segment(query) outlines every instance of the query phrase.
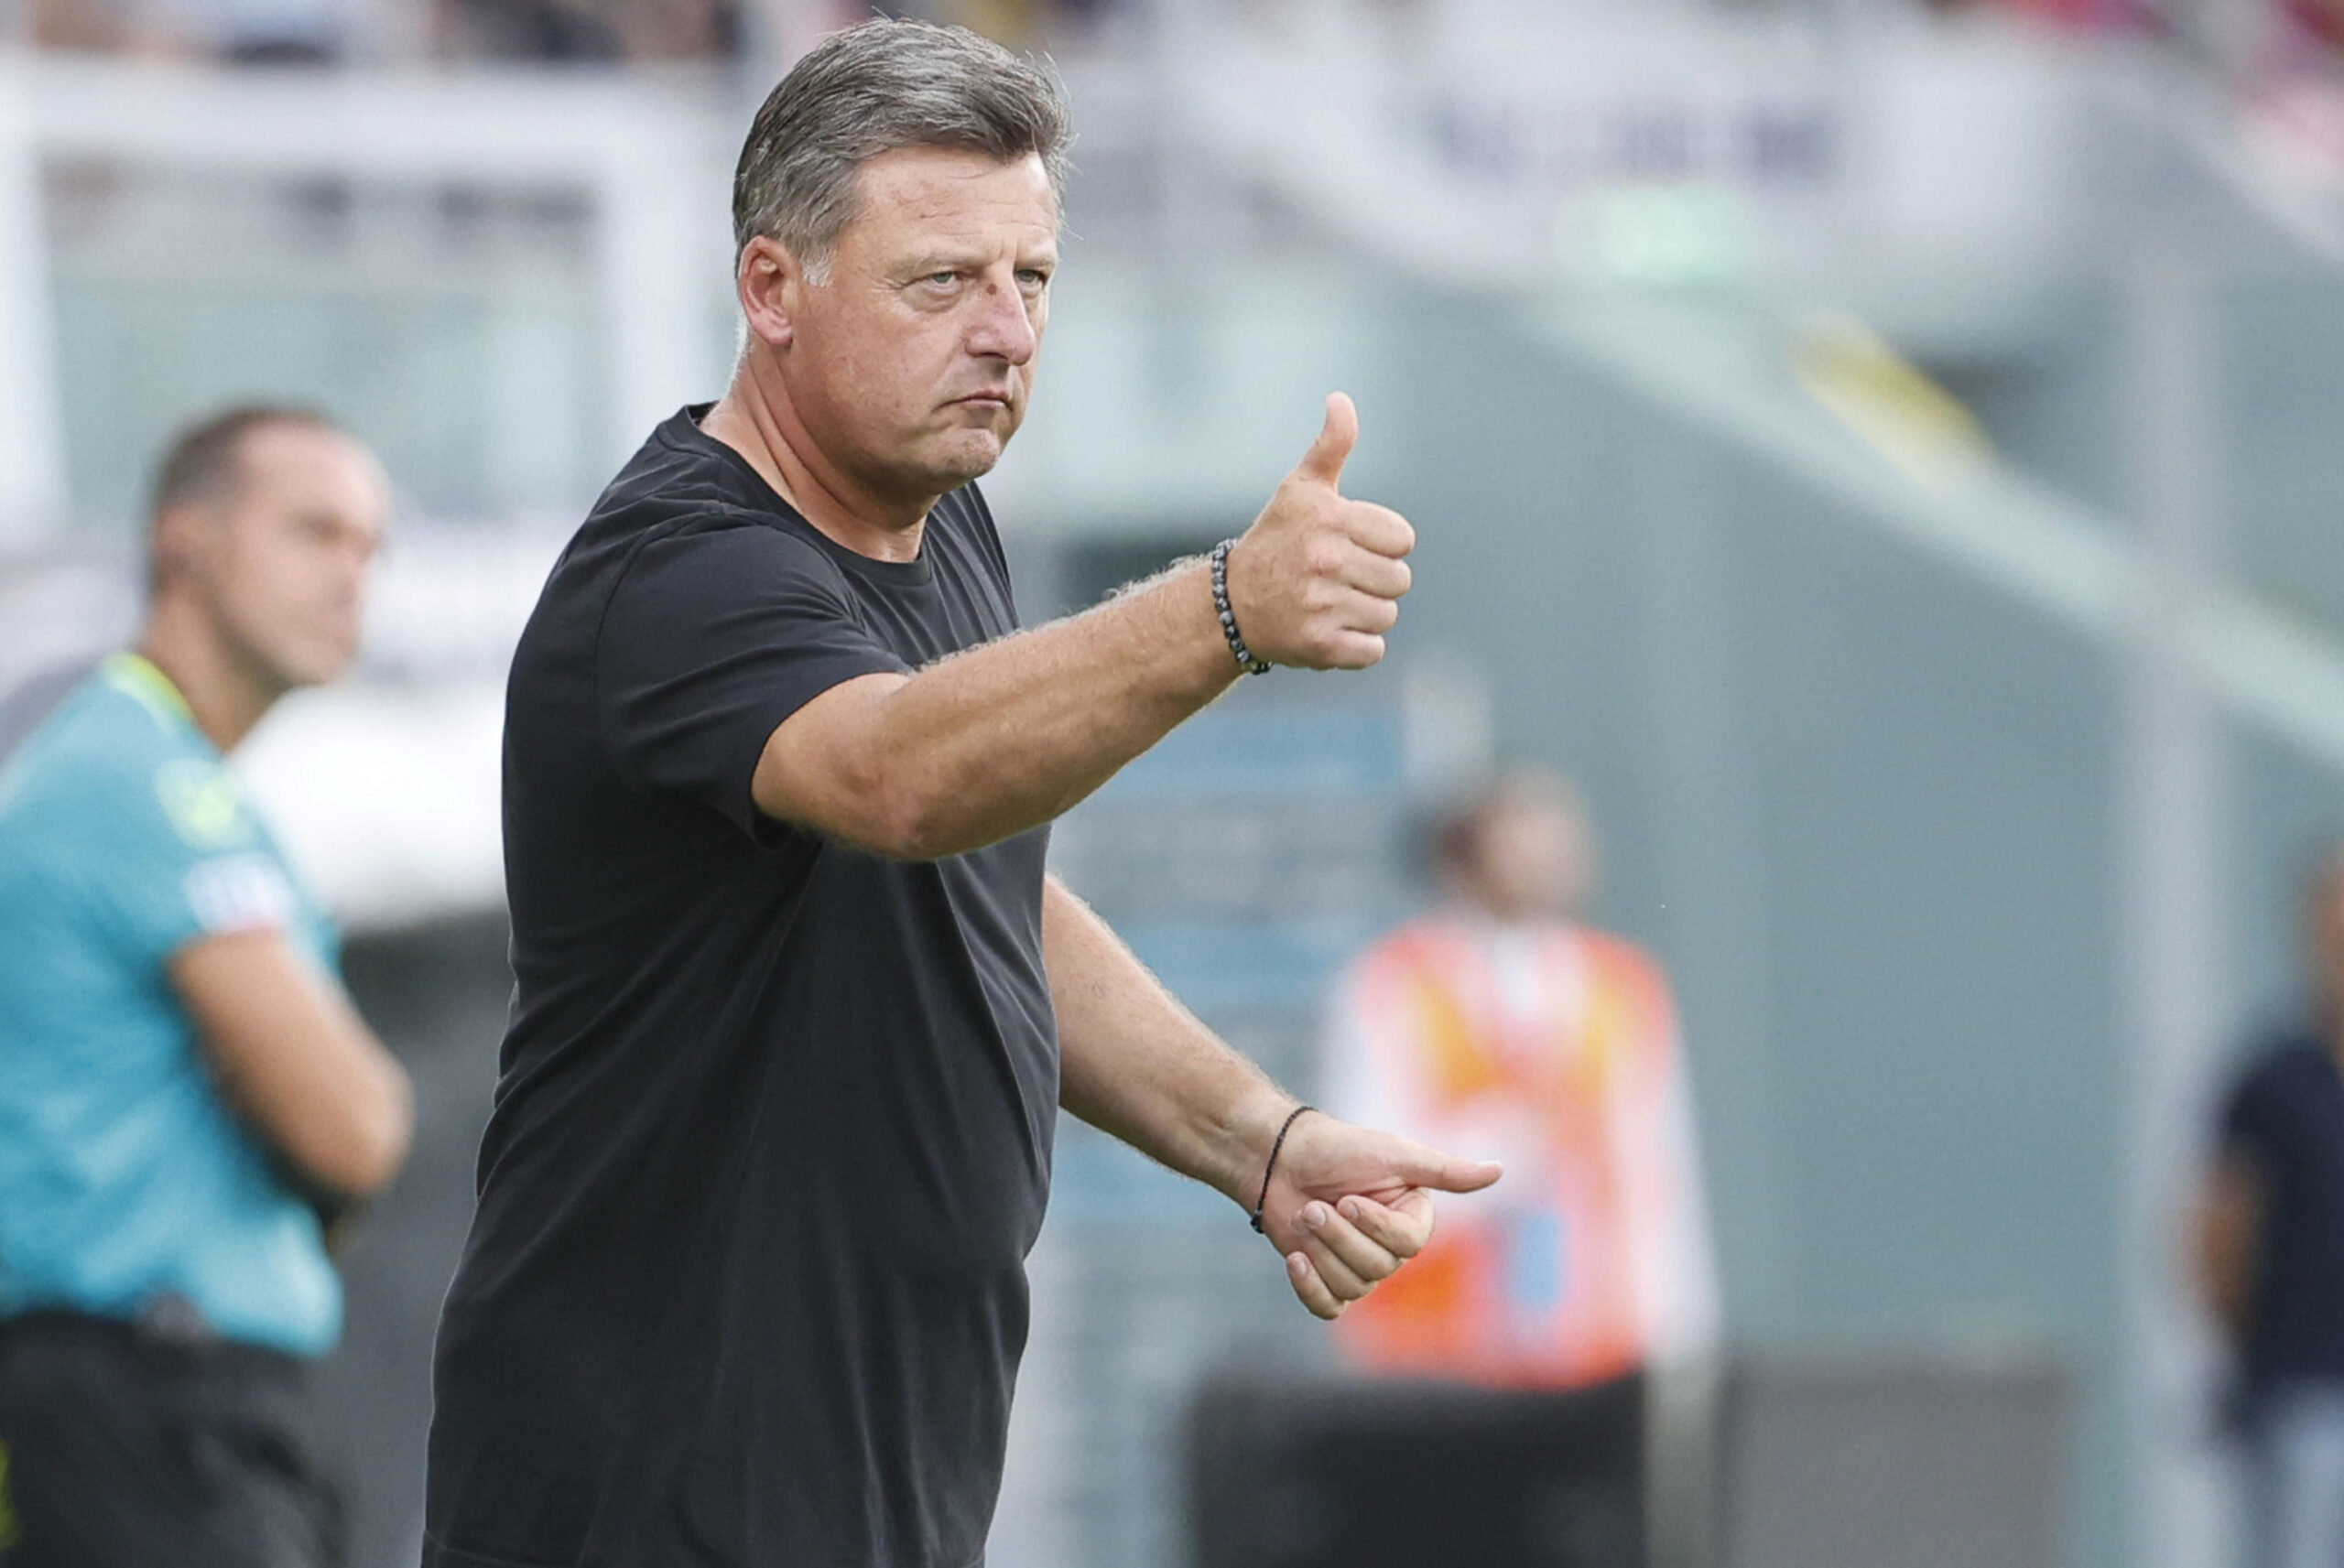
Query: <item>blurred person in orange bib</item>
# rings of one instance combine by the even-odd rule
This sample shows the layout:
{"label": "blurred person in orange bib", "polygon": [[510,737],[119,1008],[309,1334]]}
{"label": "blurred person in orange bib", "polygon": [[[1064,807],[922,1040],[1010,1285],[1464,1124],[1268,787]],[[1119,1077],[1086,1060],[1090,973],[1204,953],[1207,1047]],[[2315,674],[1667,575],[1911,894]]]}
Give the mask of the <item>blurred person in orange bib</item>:
{"label": "blurred person in orange bib", "polygon": [[1575,923],[1593,887],[1594,846],[1575,795],[1557,776],[1528,770],[1508,773],[1444,824],[1435,844],[1447,904],[1384,936],[1349,967],[1331,996],[1325,1060],[1329,1105],[1340,1113],[1437,1143],[1488,1149],[1511,1173],[1503,1187],[1460,1209],[1406,1270],[1351,1309],[1338,1325],[1342,1346],[1356,1366],[1379,1373],[1452,1378],[1510,1388],[1586,1388],[1708,1350],[1717,1337],[1718,1308],[1693,1124],[1670,988],[1657,963],[1632,944]]}
{"label": "blurred person in orange bib", "polygon": [[216,416],[185,434],[164,462],[154,503],[150,607],[139,640],[58,698],[0,769],[0,1562],[16,1568],[326,1568],[342,1559],[339,1503],[309,1453],[300,1413],[305,1367],[338,1339],[342,1301],[328,1234],[403,1163],[412,1112],[406,1076],[352,1008],[336,974],[337,937],[223,760],[281,696],[338,676],[355,653],[364,580],[387,513],[388,488],[372,454],[317,415],[251,407]]}

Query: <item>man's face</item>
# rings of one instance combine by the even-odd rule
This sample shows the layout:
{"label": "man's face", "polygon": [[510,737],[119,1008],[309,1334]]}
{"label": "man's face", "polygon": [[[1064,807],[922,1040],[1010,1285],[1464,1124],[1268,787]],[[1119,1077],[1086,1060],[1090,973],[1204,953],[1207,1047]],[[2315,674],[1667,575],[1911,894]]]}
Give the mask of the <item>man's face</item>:
{"label": "man's face", "polygon": [[1023,420],[1047,315],[1048,285],[1058,262],[1058,205],[1041,160],[1032,156],[1006,164],[975,153],[920,147],[885,154],[862,168],[860,213],[839,238],[826,284],[798,284],[789,346],[780,362],[792,404],[822,456],[874,493],[930,500],[989,471]]}
{"label": "man's face", "polygon": [[365,573],[382,537],[389,508],[387,483],[373,456],[351,438],[332,431],[288,422],[248,431],[240,444],[238,479],[229,494],[190,521],[185,560],[189,589],[200,595],[223,638],[241,659],[285,689],[328,683],[343,671],[357,652]]}
{"label": "man's face", "polygon": [[1473,881],[1478,896],[1492,914],[1514,920],[1575,914],[1589,892],[1590,863],[1584,830],[1575,815],[1552,803],[1534,796],[1501,796],[1484,813],[1475,835]]}

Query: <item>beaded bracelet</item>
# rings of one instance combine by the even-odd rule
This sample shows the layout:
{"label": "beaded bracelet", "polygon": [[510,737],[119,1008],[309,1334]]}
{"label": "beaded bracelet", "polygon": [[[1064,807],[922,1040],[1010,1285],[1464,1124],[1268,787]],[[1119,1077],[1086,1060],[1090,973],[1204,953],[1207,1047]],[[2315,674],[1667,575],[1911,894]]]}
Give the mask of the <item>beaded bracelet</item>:
{"label": "beaded bracelet", "polygon": [[1307,1105],[1297,1105],[1287,1116],[1275,1137],[1266,1162],[1259,1196],[1250,1217],[1252,1227],[1256,1233],[1264,1233],[1264,1218],[1269,1188],[1278,1156],[1292,1127],[1301,1115],[1316,1108]]}
{"label": "beaded bracelet", "polygon": [[1222,540],[1210,554],[1210,578],[1213,599],[1225,638],[1240,667],[1248,675],[1265,674],[1272,666],[1251,652],[1240,633],[1228,593],[1227,581],[1227,558],[1235,540]]}

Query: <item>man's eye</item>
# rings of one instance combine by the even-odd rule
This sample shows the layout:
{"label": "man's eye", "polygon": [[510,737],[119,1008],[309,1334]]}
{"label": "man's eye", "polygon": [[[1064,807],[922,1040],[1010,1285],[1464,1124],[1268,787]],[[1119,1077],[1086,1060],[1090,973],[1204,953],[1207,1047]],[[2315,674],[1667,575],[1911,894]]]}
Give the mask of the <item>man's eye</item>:
{"label": "man's eye", "polygon": [[958,274],[949,270],[928,274],[922,281],[939,287],[948,287],[958,281]]}
{"label": "man's eye", "polygon": [[1024,269],[1017,275],[1022,285],[1031,289],[1038,290],[1047,286],[1050,275],[1047,272],[1039,269]]}

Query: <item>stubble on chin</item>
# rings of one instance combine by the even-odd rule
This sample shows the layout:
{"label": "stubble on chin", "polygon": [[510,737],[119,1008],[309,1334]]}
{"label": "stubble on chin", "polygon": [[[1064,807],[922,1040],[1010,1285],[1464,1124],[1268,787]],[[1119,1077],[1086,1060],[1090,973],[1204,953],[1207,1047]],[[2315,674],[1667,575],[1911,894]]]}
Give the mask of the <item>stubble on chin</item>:
{"label": "stubble on chin", "polygon": [[933,449],[929,477],[939,493],[959,488],[989,473],[1004,453],[1014,425],[1009,431],[974,428],[957,431]]}

